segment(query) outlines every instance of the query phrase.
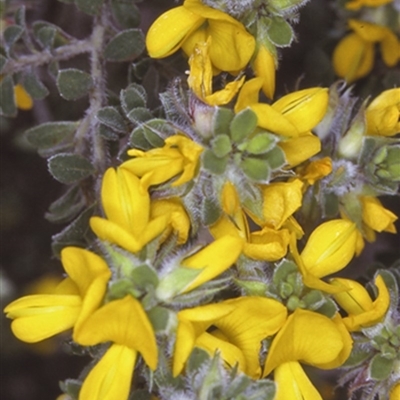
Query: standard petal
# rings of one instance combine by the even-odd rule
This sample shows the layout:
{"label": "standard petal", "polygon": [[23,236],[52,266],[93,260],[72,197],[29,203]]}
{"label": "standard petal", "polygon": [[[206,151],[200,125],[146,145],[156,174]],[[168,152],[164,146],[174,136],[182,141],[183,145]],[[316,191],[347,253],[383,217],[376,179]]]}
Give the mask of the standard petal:
{"label": "standard petal", "polygon": [[140,302],[128,294],[124,298],[112,301],[108,303],[93,313],[79,328],[74,331],[74,339],[77,343],[88,346],[110,341],[139,351],[142,355],[147,365],[153,370],[157,367],[158,353],[157,346],[153,329],[149,320]]}
{"label": "standard petal", "polygon": [[261,45],[258,50],[256,57],[253,63],[253,67],[255,75],[263,79],[262,89],[264,93],[268,98],[272,99],[274,95],[275,89],[275,79],[276,61],[274,56],[265,46]]}
{"label": "standard petal", "polygon": [[194,13],[182,6],[171,9],[156,19],[147,33],[146,38],[146,45],[149,55],[154,58],[160,58],[168,56],[178,50],[187,37],[204,23],[205,19],[199,15]]}
{"label": "standard petal", "polygon": [[239,113],[242,110],[251,105],[258,103],[259,97],[259,92],[263,85],[264,80],[260,77],[254,78],[249,80],[244,83],[239,93],[234,109],[235,113]]}
{"label": "standard petal", "polygon": [[79,400],[124,400],[128,399],[134,367],[137,355],[136,351],[122,345],[113,344],[106,352],[100,360],[89,373],[84,381],[79,394]]}
{"label": "standard petal", "polygon": [[274,380],[277,386],[277,390],[275,400],[323,400],[319,393],[310,381],[302,368],[298,362],[287,362],[277,367],[274,373]]}
{"label": "standard petal", "polygon": [[32,295],[23,297],[9,304],[4,310],[7,314],[7,317],[14,319],[11,325],[12,331],[17,338],[25,342],[34,343],[48,338],[73,327],[78,317],[81,307],[81,298],[77,295]]}
{"label": "standard petal", "polygon": [[267,375],[278,366],[291,361],[301,361],[314,366],[321,364],[325,364],[334,360],[340,353],[344,346],[342,336],[340,331],[334,322],[325,316],[308,310],[296,309],[294,313],[289,316],[285,324],[275,337],[269,350],[263,376]]}

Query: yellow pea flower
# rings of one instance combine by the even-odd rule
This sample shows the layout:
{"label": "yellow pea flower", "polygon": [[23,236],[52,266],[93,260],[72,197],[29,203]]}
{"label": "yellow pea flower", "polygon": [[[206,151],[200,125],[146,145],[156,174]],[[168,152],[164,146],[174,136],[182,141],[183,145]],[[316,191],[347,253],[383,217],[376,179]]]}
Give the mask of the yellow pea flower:
{"label": "yellow pea flower", "polygon": [[103,259],[90,251],[74,247],[65,247],[61,253],[61,259],[64,269],[68,275],[57,287],[54,294],[45,294],[29,295],[16,300],[11,303],[4,309],[7,317],[13,319],[11,326],[14,335],[23,342],[34,343],[50,337],[73,327],[77,329],[101,304],[111,272]]}
{"label": "yellow pea flower", "polygon": [[244,82],[245,78],[244,75],[240,80],[236,80],[227,84],[223,89],[212,93],[212,67],[211,60],[209,56],[209,49],[211,42],[211,37],[209,37],[206,42],[196,43],[192,54],[189,59],[190,71],[188,82],[189,86],[200,100],[212,106],[228,104],[237,93]]}
{"label": "yellow pea flower", "polygon": [[287,319],[284,325],[275,336],[270,347],[264,369],[263,378],[275,370],[274,377],[277,384],[277,400],[291,399],[296,400],[307,400],[322,399],[305,374],[298,361],[320,368],[326,369],[335,368],[343,363],[350,353],[352,346],[352,340],[350,335],[342,326],[340,319],[332,320],[323,315],[307,310],[297,309]]}
{"label": "yellow pea flower", "polygon": [[370,196],[360,196],[360,199],[362,207],[362,219],[365,231],[366,231],[366,236],[369,241],[375,241],[375,231],[380,232],[384,231],[392,233],[397,233],[394,223],[398,218],[396,215],[389,210],[383,207],[382,203],[376,197]]}
{"label": "yellow pea flower", "polygon": [[318,226],[311,234],[300,256],[297,250],[296,241],[292,234],[290,245],[291,253],[302,274],[305,285],[312,288],[324,291],[328,293],[336,293],[347,289],[346,285],[339,287],[325,282],[319,279],[342,269],[350,262],[357,250],[358,240],[359,235],[355,224],[347,220],[341,219],[326,222]]}
{"label": "yellow pea flower", "polygon": [[90,225],[95,234],[101,239],[108,241],[134,253],[138,252],[149,242],[154,239],[166,229],[168,222],[168,216],[164,215],[151,219],[150,216],[150,197],[147,189],[138,177],[127,170],[122,168],[115,169],[110,168],[104,173],[101,192],[102,203],[106,218],[103,218],[95,216],[90,219]]}
{"label": "yellow pea flower", "polygon": [[296,172],[298,173],[301,179],[306,181],[310,185],[314,185],[316,181],[320,180],[331,173],[332,169],[332,161],[330,157],[325,157],[320,159],[312,161],[304,167],[299,167]]}
{"label": "yellow pea flower", "polygon": [[384,317],[390,305],[390,294],[382,277],[378,274],[375,279],[375,284],[378,289],[379,293],[376,299],[373,302],[367,291],[362,285],[355,281],[349,279],[339,278],[332,279],[331,283],[335,285],[337,284],[346,286],[350,289],[348,291],[334,294],[334,297],[338,304],[347,312],[348,316],[342,319],[343,321],[349,331],[355,331],[359,330],[363,327],[367,327],[375,324],[381,321]]}
{"label": "yellow pea flower", "polygon": [[390,399],[388,400],[396,400],[400,399],[400,383],[396,383],[392,388],[390,392]]}
{"label": "yellow pea flower", "polygon": [[378,7],[392,2],[394,0],[350,0],[352,1],[348,1],[345,5],[346,8],[350,10],[358,10],[362,7]]}
{"label": "yellow pea flower", "polygon": [[298,137],[307,134],[321,121],[325,114],[328,106],[328,89],[316,87],[297,91],[284,96],[271,105],[258,102],[258,93],[264,83],[263,79],[258,77],[245,82],[240,91],[235,107],[236,113],[249,106],[257,115],[258,121],[258,126],[274,133],[289,137]]}
{"label": "yellow pea flower", "polygon": [[[178,375],[182,370],[194,346],[206,348],[210,353],[220,350],[224,359],[233,367],[237,362],[240,369],[253,378],[259,378],[261,374],[261,368],[259,362],[260,341],[276,333],[286,321],[287,311],[282,304],[275,300],[263,297],[249,296],[225,301],[215,304],[211,304],[183,310],[178,313],[178,326],[174,353],[173,370],[174,376]],[[207,337],[201,336],[211,325],[218,329],[209,333]],[[234,346],[222,346],[221,340]]]}
{"label": "yellow pea flower", "polygon": [[184,258],[170,271],[161,279],[156,290],[156,294],[159,299],[165,301],[178,295],[186,293],[215,278],[231,267],[236,261],[243,249],[243,241],[235,236],[224,235],[208,245],[193,254]]}
{"label": "yellow pea flower", "polygon": [[197,171],[198,160],[203,150],[203,147],[182,135],[174,135],[166,138],[164,148],[156,148],[146,152],[136,149],[128,150],[128,155],[136,157],[121,164],[120,168],[127,170],[139,177],[149,186],[164,183],[177,176],[180,175],[170,186],[177,186],[186,183],[193,179]]}
{"label": "yellow pea flower", "polygon": [[206,42],[208,37],[212,37],[212,43],[210,47],[210,57],[213,66],[222,71],[235,72],[244,68],[252,57],[255,47],[255,38],[249,34],[241,23],[225,13],[202,4],[201,0],[185,0],[183,5],[172,9],[161,15],[151,26],[146,37],[146,45],[150,56],[154,58],[161,58],[171,55],[180,48],[189,56],[193,53],[196,43]]}
{"label": "yellow pea flower", "polygon": [[350,19],[348,22],[350,28],[353,32],[343,38],[336,47],[333,54],[333,64],[336,74],[350,83],[367,75],[372,70],[375,56],[375,44],[379,43],[384,63],[389,67],[395,66],[399,59],[400,55],[400,43],[394,33],[388,28],[360,20]]}
{"label": "yellow pea flower", "polygon": [[158,350],[154,332],[150,322],[140,302],[128,294],[123,298],[109,302],[92,314],[74,333],[73,338],[79,344],[86,346],[91,346],[107,342],[113,342],[100,360],[93,368],[85,379],[79,394],[79,400],[96,400],[100,399],[121,400],[128,400],[132,377],[138,351],[143,357],[145,362],[152,370],[156,370],[158,359]]}
{"label": "yellow pea flower", "polygon": [[23,87],[22,85],[18,84],[14,86],[14,91],[15,101],[18,108],[22,110],[28,110],[32,109],[33,105],[33,101],[31,97],[26,91]]}
{"label": "yellow pea flower", "polygon": [[400,88],[393,88],[395,89],[390,89],[383,92],[372,101],[367,108],[365,113],[367,126],[366,133],[368,135],[389,136],[393,136],[400,133]]}
{"label": "yellow pea flower", "polygon": [[166,199],[156,199],[151,201],[150,219],[152,220],[164,216],[169,216],[169,223],[160,240],[166,239],[172,232],[177,233],[177,244],[181,244],[186,243],[189,233],[191,225],[190,223],[190,219],[181,201],[178,197],[173,197]]}
{"label": "yellow pea flower", "polygon": [[239,197],[235,188],[231,182],[228,182],[223,186],[221,203],[225,214],[221,216],[217,222],[210,226],[210,232],[214,238],[219,238],[228,235],[234,236],[243,241],[243,253],[247,256],[254,259],[269,261],[275,261],[280,259],[286,255],[290,237],[289,230],[274,226],[271,227],[265,226],[260,231],[250,232],[247,219],[245,214],[241,207]]}

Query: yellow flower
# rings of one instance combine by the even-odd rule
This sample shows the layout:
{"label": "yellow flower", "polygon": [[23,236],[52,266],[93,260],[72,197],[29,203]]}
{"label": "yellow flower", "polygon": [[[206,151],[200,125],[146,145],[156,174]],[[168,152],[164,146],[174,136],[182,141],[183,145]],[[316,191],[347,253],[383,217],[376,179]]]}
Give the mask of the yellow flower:
{"label": "yellow flower", "polygon": [[349,279],[337,278],[332,279],[331,283],[334,284],[344,285],[348,287],[348,291],[335,294],[333,295],[338,304],[348,313],[347,317],[343,318],[343,321],[349,331],[355,331],[359,330],[363,327],[367,327],[378,323],[383,319],[388,309],[390,302],[390,295],[388,290],[382,277],[378,274],[375,279],[375,284],[378,289],[379,293],[376,299],[372,301],[367,291],[362,285],[355,281]]}
{"label": "yellow flower", "polygon": [[126,161],[119,168],[127,170],[139,177],[149,186],[164,183],[177,176],[180,175],[178,179],[173,182],[170,186],[178,186],[188,182],[193,179],[197,171],[197,167],[200,154],[202,153],[203,149],[200,145],[182,135],[174,135],[166,138],[164,148],[156,148],[146,152],[136,149],[128,150],[128,154],[136,158]]}
{"label": "yellow flower", "polygon": [[160,16],[151,26],[146,36],[146,45],[150,56],[154,58],[161,58],[171,55],[180,48],[189,56],[193,54],[196,43],[206,42],[208,37],[212,37],[212,43],[210,47],[210,57],[213,66],[222,71],[237,72],[245,67],[253,54],[255,47],[255,39],[249,34],[241,23],[223,12],[204,5],[198,0],[185,0],[184,5],[169,10]]}
{"label": "yellow flower", "polygon": [[275,74],[276,66],[277,62],[274,56],[265,45],[260,45],[258,49],[257,54],[252,65],[254,72],[257,77],[262,77],[263,81],[261,88],[264,93],[267,97],[271,99],[274,97],[275,87]]}
{"label": "yellow flower", "polygon": [[166,199],[156,199],[151,201],[150,219],[152,220],[164,216],[168,216],[169,222],[167,228],[160,239],[162,241],[168,237],[173,231],[177,236],[177,244],[182,244],[186,242],[188,238],[190,227],[190,219],[179,197],[173,197]]}
{"label": "yellow flower", "polygon": [[396,233],[396,228],[394,222],[398,219],[396,215],[389,210],[383,207],[380,201],[376,197],[370,196],[360,196],[360,199],[362,207],[362,217],[364,228],[366,232],[366,238],[370,241],[375,241],[375,235],[374,231],[380,232],[384,231],[392,233]]}
{"label": "yellow flower", "polygon": [[320,180],[331,173],[332,169],[332,161],[330,157],[326,157],[313,161],[309,163],[304,167],[300,167],[295,171],[300,175],[301,179],[307,181],[308,185],[314,185],[316,181]]}
{"label": "yellow flower", "polygon": [[400,398],[400,383],[396,383],[391,389],[390,394],[390,399],[388,400],[399,400]]}
{"label": "yellow flower", "polygon": [[399,59],[400,55],[400,43],[395,34],[388,28],[360,20],[350,19],[348,23],[353,32],[343,38],[336,47],[333,54],[333,64],[336,74],[350,83],[367,75],[372,70],[375,56],[375,44],[379,43],[382,56],[384,63],[389,67],[395,66]]}
{"label": "yellow flower", "polygon": [[[287,314],[286,308],[276,300],[262,297],[253,297],[249,296],[225,301],[215,304],[211,304],[183,310],[178,313],[178,326],[174,353],[173,368],[173,373],[176,377],[182,370],[194,346],[206,348],[211,354],[220,349],[223,358],[231,368],[237,364],[242,371],[254,378],[259,378],[261,374],[261,368],[259,362],[259,353],[262,340],[276,333],[285,322]],[[217,328],[204,337],[204,333],[211,326]]]}
{"label": "yellow flower", "polygon": [[236,261],[242,251],[243,245],[242,240],[233,236],[225,235],[191,255],[184,258],[178,262],[174,269],[164,276],[157,287],[156,294],[159,299],[165,301],[177,295],[184,294],[213,279],[231,267]]}
{"label": "yellow flower", "polygon": [[229,83],[221,90],[212,93],[212,67],[211,60],[209,56],[209,49],[211,42],[211,37],[205,42],[201,42],[196,44],[192,54],[189,59],[190,71],[188,82],[189,86],[197,96],[200,99],[211,106],[222,105],[229,103],[237,93],[245,80],[245,77],[242,78]]}
{"label": "yellow flower", "polygon": [[350,10],[358,10],[362,7],[378,7],[392,2],[394,0],[349,0],[345,5],[346,8]]}
{"label": "yellow flower", "polygon": [[106,240],[134,253],[138,252],[149,242],[154,239],[164,231],[168,223],[168,216],[164,215],[151,219],[150,216],[150,197],[147,189],[139,179],[130,172],[122,168],[115,169],[110,168],[104,173],[101,192],[102,204],[107,219],[95,216],[90,219],[90,226],[97,236],[102,240]]}
{"label": "yellow flower", "polygon": [[32,109],[33,105],[33,101],[31,97],[26,91],[23,87],[22,85],[18,84],[14,86],[14,91],[15,101],[18,108],[22,110],[28,110]]}
{"label": "yellow flower", "polygon": [[383,92],[372,101],[367,108],[365,113],[367,126],[366,133],[368,135],[389,136],[393,136],[400,133],[400,88],[393,88],[395,89],[390,89]]}
{"label": "yellow flower", "polygon": [[263,373],[263,377],[275,370],[274,378],[277,385],[276,400],[283,400],[289,399],[298,400],[309,400],[322,399],[305,374],[298,361],[320,368],[327,369],[335,368],[343,363],[350,354],[352,346],[352,339],[348,332],[344,329],[340,317],[337,316],[332,320],[323,315],[307,310],[297,309],[288,318],[273,340],[269,351]]}
{"label": "yellow flower", "polygon": [[324,291],[328,293],[336,293],[347,289],[346,285],[339,287],[325,282],[319,279],[342,269],[350,262],[357,250],[358,238],[358,234],[355,224],[347,220],[341,219],[326,222],[318,226],[311,234],[300,256],[298,253],[295,239],[292,235],[290,246],[292,255],[302,274],[305,285],[312,288]]}
{"label": "yellow flower", "polygon": [[58,286],[54,294],[42,294],[25,296],[10,303],[4,310],[9,318],[13,319],[11,327],[16,337],[25,342],[34,343],[50,337],[73,327],[77,329],[101,304],[111,272],[102,258],[86,250],[74,247],[67,247],[62,250],[61,255],[62,264],[68,276]]}
{"label": "yellow flower", "polygon": [[89,373],[85,379],[79,394],[79,400],[96,400],[100,399],[121,400],[128,400],[132,377],[138,351],[143,357],[145,362],[152,370],[156,370],[158,359],[158,351],[154,332],[150,322],[141,304],[133,296],[128,295],[123,298],[110,302],[92,314],[74,333],[73,338],[79,344],[86,346],[91,346],[107,342],[113,342],[100,360]]}
{"label": "yellow flower", "polygon": [[[271,227],[265,226],[262,230],[250,233],[246,216],[241,207],[239,197],[235,188],[231,182],[227,182],[224,186],[221,197],[221,203],[225,212],[216,223],[210,226],[210,232],[215,238],[219,238],[228,235],[234,236],[243,241],[243,250],[244,254],[251,258],[260,260],[273,261],[279,260],[286,255],[290,237],[288,229],[280,229],[282,224],[271,224]],[[281,209],[281,213],[276,218],[285,216],[282,214],[289,211]],[[279,207],[280,203],[275,210]]]}

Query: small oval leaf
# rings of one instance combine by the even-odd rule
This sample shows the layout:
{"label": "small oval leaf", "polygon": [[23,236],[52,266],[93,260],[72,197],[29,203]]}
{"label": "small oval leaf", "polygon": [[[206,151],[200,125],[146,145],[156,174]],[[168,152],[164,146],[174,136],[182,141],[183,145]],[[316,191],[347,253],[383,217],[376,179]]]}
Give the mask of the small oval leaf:
{"label": "small oval leaf", "polygon": [[50,172],[54,178],[62,183],[68,184],[76,182],[86,178],[92,174],[93,174],[95,170],[91,162],[82,156],[74,154],[66,153],[61,153],[63,154],[58,154],[52,157],[48,160],[48,167]]}
{"label": "small oval leaf", "polygon": [[114,37],[107,45],[105,49],[104,54],[105,58],[110,61],[123,61],[132,60],[138,56],[143,52],[145,45],[143,32],[138,29],[130,29],[121,32]]}
{"label": "small oval leaf", "polygon": [[80,98],[88,94],[89,90],[93,87],[93,81],[90,75],[83,71],[76,69],[71,68],[71,69],[60,70],[57,77],[57,86],[61,96],[67,100],[75,100]]}

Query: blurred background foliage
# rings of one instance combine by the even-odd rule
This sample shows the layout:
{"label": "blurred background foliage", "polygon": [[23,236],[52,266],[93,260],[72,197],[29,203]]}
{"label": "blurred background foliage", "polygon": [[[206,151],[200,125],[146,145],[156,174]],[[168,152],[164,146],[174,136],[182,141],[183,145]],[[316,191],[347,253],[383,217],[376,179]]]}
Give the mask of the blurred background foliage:
{"label": "blurred background foliage", "polygon": [[[1,222],[0,227],[0,292],[2,308],[13,299],[32,291],[32,285],[41,283],[40,278],[59,277],[63,271],[59,262],[54,256],[51,247],[51,237],[62,229],[63,225],[50,223],[44,217],[49,205],[63,193],[64,186],[52,178],[48,171],[46,162],[26,140],[23,134],[29,128],[48,121],[78,120],[89,105],[85,98],[71,102],[64,100],[59,94],[54,81],[44,67],[38,69],[39,74],[50,93],[45,99],[36,101],[32,110],[19,112],[17,117],[12,119],[0,117]],[[13,337],[10,330],[10,322],[1,315],[1,372],[0,397],[5,400],[54,400],[60,393],[58,381],[77,376],[88,361],[85,357],[71,357],[62,344],[68,337],[60,337],[35,345],[24,344]],[[277,96],[296,89],[319,85],[328,87],[335,79],[330,57],[335,45],[345,29],[335,10],[336,1],[314,1],[309,2],[301,11],[300,23],[296,26],[297,40],[290,48],[285,48],[281,53],[279,70],[277,74]],[[13,10],[25,4],[28,28],[34,21],[42,20],[57,25],[65,32],[79,39],[89,37],[92,26],[92,17],[80,11],[68,1],[43,0],[9,1],[8,7]],[[365,266],[377,261],[389,265],[400,256],[400,236],[383,233],[347,270],[349,275],[355,279],[365,275]],[[183,72],[187,69],[186,62],[181,55],[174,55],[166,60],[154,61],[152,68],[161,64],[164,78],[159,81],[161,86],[155,87],[154,75],[147,73],[141,82],[150,94],[149,107],[157,105],[156,91],[162,91],[168,79],[179,74],[185,79]],[[400,70],[398,66],[389,72],[378,62],[370,76],[355,83],[355,93],[375,95],[396,81],[400,84]],[[140,28],[145,32],[154,19],[164,11],[177,5],[178,1],[156,0],[147,0],[136,4],[141,13]],[[107,86],[117,93],[127,85],[129,62],[107,64]],[[325,399],[333,399],[334,377],[328,376],[314,376]],[[87,69],[88,57],[83,55],[61,63],[63,68],[73,67]],[[400,203],[397,195],[383,200],[384,205],[400,216]],[[337,397],[343,399],[344,393],[339,391]],[[397,220],[397,231],[400,226]]]}

